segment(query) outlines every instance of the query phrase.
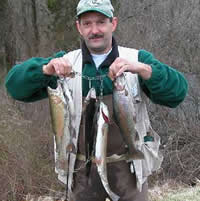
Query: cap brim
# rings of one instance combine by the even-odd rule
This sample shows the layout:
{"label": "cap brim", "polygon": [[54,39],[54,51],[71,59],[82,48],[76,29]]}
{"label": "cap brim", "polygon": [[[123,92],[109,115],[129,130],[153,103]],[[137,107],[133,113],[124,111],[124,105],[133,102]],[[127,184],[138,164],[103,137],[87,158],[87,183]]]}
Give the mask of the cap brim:
{"label": "cap brim", "polygon": [[98,12],[108,17],[109,18],[113,17],[110,15],[109,15],[103,11],[98,9],[92,8],[93,9],[88,9],[81,12],[77,13],[77,16],[79,16],[84,13],[89,12]]}

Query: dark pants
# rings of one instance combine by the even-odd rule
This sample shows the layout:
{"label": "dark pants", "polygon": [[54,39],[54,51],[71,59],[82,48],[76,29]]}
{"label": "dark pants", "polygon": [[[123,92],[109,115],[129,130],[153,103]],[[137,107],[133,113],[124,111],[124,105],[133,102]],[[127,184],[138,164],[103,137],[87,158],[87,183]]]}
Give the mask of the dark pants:
{"label": "dark pants", "polygon": [[[121,162],[108,163],[107,165],[108,177],[108,181],[110,185],[111,190],[116,194],[120,196],[120,201],[148,201],[147,190],[148,192],[148,188],[147,181],[143,186],[142,192],[138,192],[136,185],[136,179],[135,175],[130,172],[129,164],[125,161],[119,161]],[[85,168],[80,169],[75,173],[73,195],[72,193],[70,201],[105,201],[105,199],[109,197],[104,189],[97,171],[96,165],[93,162],[89,178],[87,178],[85,172]],[[76,169],[80,168],[81,166],[84,167],[84,162],[78,160],[76,164]]]}

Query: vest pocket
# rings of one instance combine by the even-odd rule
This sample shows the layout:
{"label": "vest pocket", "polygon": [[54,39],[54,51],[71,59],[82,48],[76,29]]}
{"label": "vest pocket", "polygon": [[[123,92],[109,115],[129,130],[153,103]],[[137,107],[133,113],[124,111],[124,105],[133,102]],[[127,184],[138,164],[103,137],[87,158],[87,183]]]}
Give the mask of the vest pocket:
{"label": "vest pocket", "polygon": [[143,152],[145,157],[143,161],[142,159],[143,169],[143,176],[146,177],[147,177],[153,173],[153,172],[158,170],[161,166],[163,159],[163,157],[160,151],[159,152],[160,141],[160,137],[156,132],[152,130],[152,132],[151,132],[153,136],[145,136],[144,141],[145,139],[144,143],[141,148],[142,148],[142,152]]}

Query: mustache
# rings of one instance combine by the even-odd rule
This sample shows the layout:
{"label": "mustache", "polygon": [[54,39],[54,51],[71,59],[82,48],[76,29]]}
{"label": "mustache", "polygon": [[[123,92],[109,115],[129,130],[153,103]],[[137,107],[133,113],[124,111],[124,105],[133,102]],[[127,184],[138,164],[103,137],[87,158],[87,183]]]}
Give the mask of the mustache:
{"label": "mustache", "polygon": [[103,34],[94,34],[90,36],[89,35],[89,39],[96,39],[104,37],[103,36]]}

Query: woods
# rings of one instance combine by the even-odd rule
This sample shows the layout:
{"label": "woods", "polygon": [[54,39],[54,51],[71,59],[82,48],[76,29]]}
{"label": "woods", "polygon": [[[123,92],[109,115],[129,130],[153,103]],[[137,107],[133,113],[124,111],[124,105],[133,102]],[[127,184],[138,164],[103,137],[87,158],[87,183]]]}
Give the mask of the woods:
{"label": "woods", "polygon": [[[13,65],[21,62],[31,57],[49,57],[54,53],[61,50],[69,51],[80,47],[80,39],[75,27],[75,11],[78,0],[65,0],[61,1],[55,0],[0,0],[0,19],[1,23],[0,34],[0,95],[1,99],[0,106],[0,183],[2,187],[0,191],[0,200],[23,200],[28,193],[39,195],[46,194],[56,196],[64,191],[64,187],[58,181],[54,172],[53,143],[53,138],[50,120],[48,100],[31,103],[24,103],[12,100],[4,89],[4,76]],[[199,89],[200,79],[199,73],[200,53],[200,0],[179,0],[175,1],[171,0],[113,0],[112,2],[115,7],[115,13],[119,18],[119,25],[115,35],[120,45],[141,49],[145,49],[154,53],[157,58],[182,72],[189,82],[189,92],[184,102],[175,109],[170,109],[147,102],[153,127],[161,137],[162,144],[161,149],[164,155],[164,160],[161,170],[151,178],[150,187],[158,182],[162,183],[170,179],[174,179],[178,182],[195,186],[197,179],[200,179],[200,162],[199,158],[200,140],[199,130],[200,126],[200,93]]]}

